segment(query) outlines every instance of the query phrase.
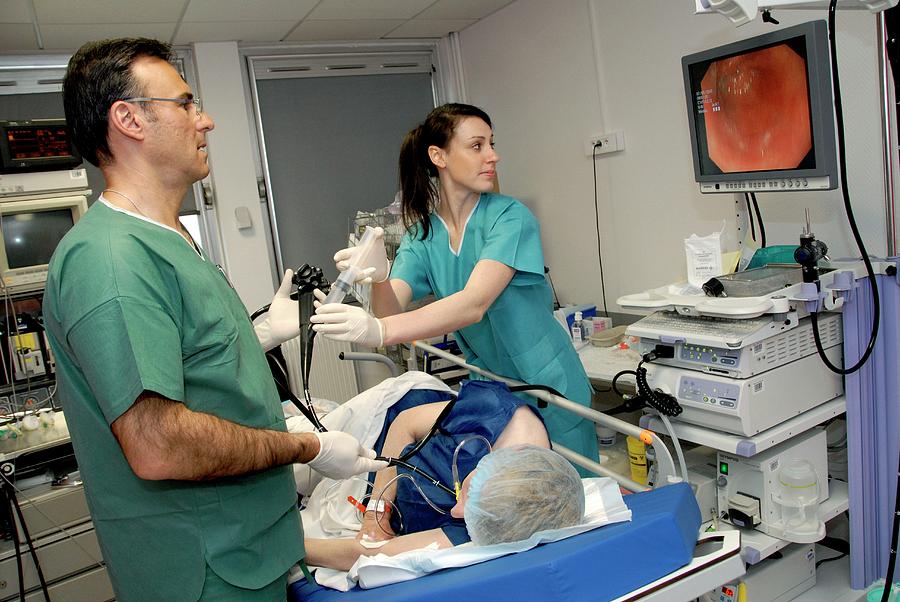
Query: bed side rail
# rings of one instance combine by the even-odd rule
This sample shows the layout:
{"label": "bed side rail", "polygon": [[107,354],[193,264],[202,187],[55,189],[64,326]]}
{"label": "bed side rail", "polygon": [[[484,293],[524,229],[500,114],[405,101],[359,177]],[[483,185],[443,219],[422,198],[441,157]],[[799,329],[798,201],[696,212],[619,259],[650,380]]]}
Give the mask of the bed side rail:
{"label": "bed side rail", "polygon": [[[545,391],[523,391],[534,397],[570,411],[590,421],[613,429],[618,432],[640,439],[646,444],[651,445],[655,451],[659,477],[654,487],[665,485],[677,479],[673,458],[661,437],[654,432],[634,425],[564,398]],[[609,470],[597,462],[554,442],[554,449],[572,462],[596,474],[613,478],[623,487],[631,491],[643,491],[650,488],[622,475]],[[469,364],[459,357],[421,341],[414,341],[412,346],[447,360],[473,373],[489,379],[505,383],[512,386],[527,384],[516,380],[500,376],[476,366]]]}

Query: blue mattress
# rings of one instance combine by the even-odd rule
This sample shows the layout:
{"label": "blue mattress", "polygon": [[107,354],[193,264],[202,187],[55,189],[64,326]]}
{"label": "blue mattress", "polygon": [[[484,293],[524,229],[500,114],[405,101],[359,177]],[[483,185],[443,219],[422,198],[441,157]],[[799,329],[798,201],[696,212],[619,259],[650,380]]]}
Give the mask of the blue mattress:
{"label": "blue mattress", "polygon": [[562,540],[472,566],[444,570],[410,581],[368,590],[356,588],[348,592],[339,592],[300,580],[289,587],[288,597],[289,602],[345,600],[401,601],[478,600],[488,595],[495,600],[612,600],[658,579],[690,562],[698,535],[701,515],[689,485],[681,483],[646,492],[624,496],[625,503],[632,511],[632,521],[614,524]]}

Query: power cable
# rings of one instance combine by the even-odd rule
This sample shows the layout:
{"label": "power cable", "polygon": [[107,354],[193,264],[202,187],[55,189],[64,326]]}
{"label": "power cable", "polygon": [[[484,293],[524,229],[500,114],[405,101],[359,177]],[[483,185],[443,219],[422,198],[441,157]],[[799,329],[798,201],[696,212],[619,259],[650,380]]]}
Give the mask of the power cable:
{"label": "power cable", "polygon": [[601,240],[599,224],[599,213],[598,190],[596,165],[597,155],[597,150],[602,144],[598,141],[593,145],[592,154],[593,182],[593,187],[595,214],[595,223],[597,239],[597,246],[600,278],[604,317],[609,317],[605,290],[604,271],[602,261]]}
{"label": "power cable", "polygon": [[748,219],[750,230],[751,240],[756,242],[757,240],[755,229],[755,221],[751,209],[750,194],[745,191],[744,197],[748,215]]}
{"label": "power cable", "polygon": [[751,192],[749,195],[756,215],[756,219],[760,233],[760,248],[764,248],[767,246],[765,228],[755,193]]}
{"label": "power cable", "polygon": [[874,350],[880,322],[880,301],[875,273],[855,220],[850,201],[847,177],[845,143],[841,94],[837,56],[835,22],[836,0],[830,0],[828,25],[831,64],[837,132],[837,142],[842,196],[849,225],[867,271],[867,277],[872,291],[873,307],[873,322],[868,344],[863,354],[851,368],[841,368],[832,364],[825,354],[819,332],[817,311],[810,314],[816,348],[823,362],[830,371],[842,375],[847,375],[857,371],[866,363]]}

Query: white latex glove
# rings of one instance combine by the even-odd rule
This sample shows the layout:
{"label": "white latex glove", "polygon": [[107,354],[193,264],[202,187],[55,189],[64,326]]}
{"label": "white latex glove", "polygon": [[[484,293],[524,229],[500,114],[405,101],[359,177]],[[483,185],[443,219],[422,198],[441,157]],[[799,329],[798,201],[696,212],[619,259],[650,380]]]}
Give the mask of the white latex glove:
{"label": "white latex glove", "polygon": [[332,431],[323,433],[315,432],[320,444],[320,449],[317,455],[305,464],[325,477],[336,479],[345,479],[358,474],[381,470],[388,466],[388,462],[374,460],[376,454],[374,450],[363,447],[354,436],[340,431]]}
{"label": "white latex glove", "polygon": [[[356,265],[360,270],[355,282],[365,284],[383,282],[388,279],[390,272],[390,262],[387,258],[383,236],[385,231],[380,227],[375,227],[375,240],[368,255],[362,263]],[[354,255],[361,249],[357,247],[350,247],[338,251],[333,258],[338,271],[342,272],[348,268]]]}
{"label": "white latex glove", "polygon": [[333,340],[350,342],[369,347],[382,347],[384,339],[384,328],[382,322],[359,307],[339,303],[321,304],[325,297],[324,293],[317,289],[313,292],[318,300],[315,304],[317,312],[309,318],[315,332],[320,333]]}
{"label": "white latex glove", "polygon": [[289,299],[292,285],[293,270],[287,269],[282,281],[272,300],[265,319],[253,327],[263,349],[267,351],[299,335],[301,331],[299,320],[299,312],[298,301]]}

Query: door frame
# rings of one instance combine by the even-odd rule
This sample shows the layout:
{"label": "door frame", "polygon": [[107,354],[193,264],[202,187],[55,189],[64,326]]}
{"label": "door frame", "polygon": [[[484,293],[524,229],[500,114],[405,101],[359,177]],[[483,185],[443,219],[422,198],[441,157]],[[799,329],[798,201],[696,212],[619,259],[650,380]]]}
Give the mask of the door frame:
{"label": "door frame", "polygon": [[453,33],[444,38],[427,40],[382,40],[359,42],[297,44],[289,46],[249,46],[240,48],[245,70],[245,91],[251,113],[250,120],[254,125],[252,132],[261,202],[265,205],[262,212],[268,221],[265,228],[273,280],[278,282],[285,269],[280,241],[260,110],[257,83],[260,79],[350,76],[431,71],[432,77],[432,90],[435,106],[448,102],[465,102],[465,89],[458,35]]}

